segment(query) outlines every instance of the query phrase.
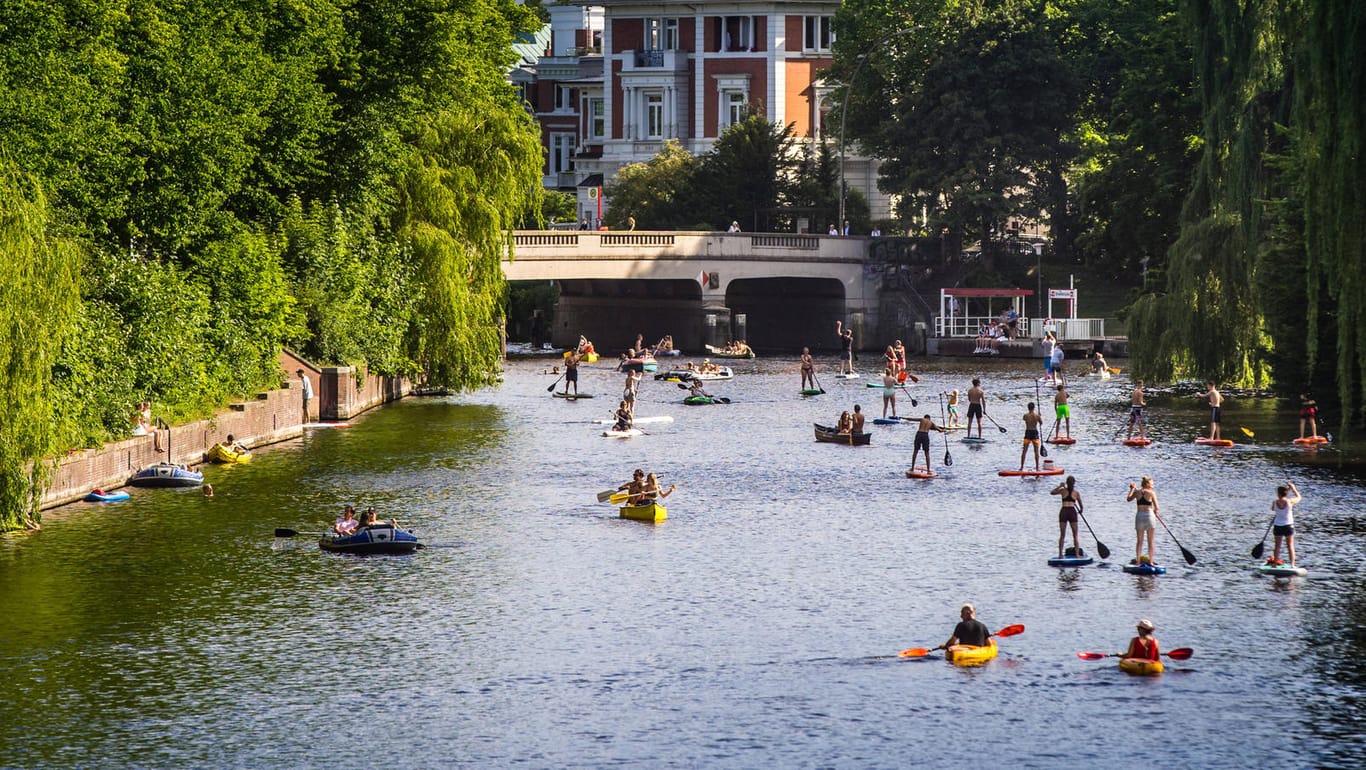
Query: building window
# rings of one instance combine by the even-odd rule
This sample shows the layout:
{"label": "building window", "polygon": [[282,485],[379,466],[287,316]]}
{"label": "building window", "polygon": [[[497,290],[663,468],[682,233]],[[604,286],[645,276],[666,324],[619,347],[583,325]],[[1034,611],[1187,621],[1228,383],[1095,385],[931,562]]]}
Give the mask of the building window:
{"label": "building window", "polygon": [[605,138],[605,107],[603,98],[589,98],[587,102],[588,126],[588,135],[590,139],[599,140]]}
{"label": "building window", "polygon": [[663,139],[664,106],[662,93],[647,93],[644,97],[645,101],[646,137],[650,139]]}
{"label": "building window", "polygon": [[550,155],[549,160],[550,166],[549,171],[553,174],[565,173],[573,170],[573,153],[575,142],[575,135],[571,133],[557,133],[550,134]]}
{"label": "building window", "polygon": [[726,91],[721,94],[722,98],[721,111],[721,124],[719,128],[723,130],[730,126],[744,121],[747,115],[748,107],[746,93],[739,91]]}
{"label": "building window", "polygon": [[729,16],[727,17],[717,17],[720,51],[754,51],[754,28],[752,16]]}
{"label": "building window", "polygon": [[573,89],[568,86],[560,85],[555,87],[555,100],[554,107],[556,111],[566,111],[571,110],[574,103],[573,98]]}
{"label": "building window", "polygon": [[646,20],[645,41],[646,50],[655,50],[670,51],[678,49],[678,20],[674,18],[651,18]]}
{"label": "building window", "polygon": [[830,51],[834,37],[831,27],[832,16],[805,16],[804,21],[804,32],[803,51],[819,51],[823,52]]}

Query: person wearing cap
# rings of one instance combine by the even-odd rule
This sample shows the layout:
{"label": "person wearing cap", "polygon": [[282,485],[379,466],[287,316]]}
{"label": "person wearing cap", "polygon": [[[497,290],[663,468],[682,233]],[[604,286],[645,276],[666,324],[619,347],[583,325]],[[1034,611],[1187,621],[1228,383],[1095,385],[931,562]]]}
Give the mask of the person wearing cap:
{"label": "person wearing cap", "polygon": [[741,232],[740,227],[737,221],[732,221],[728,230],[729,233],[737,233]]}
{"label": "person wearing cap", "polygon": [[968,603],[963,605],[960,611],[961,621],[956,624],[952,637],[938,649],[945,649],[958,644],[981,647],[988,645],[991,634],[988,628],[975,618],[975,608],[972,604]]}
{"label": "person wearing cap", "polygon": [[1137,628],[1138,636],[1132,639],[1126,652],[1121,654],[1121,658],[1155,661],[1160,660],[1160,653],[1158,641],[1153,635],[1155,629],[1152,621],[1145,619],[1138,621]]}

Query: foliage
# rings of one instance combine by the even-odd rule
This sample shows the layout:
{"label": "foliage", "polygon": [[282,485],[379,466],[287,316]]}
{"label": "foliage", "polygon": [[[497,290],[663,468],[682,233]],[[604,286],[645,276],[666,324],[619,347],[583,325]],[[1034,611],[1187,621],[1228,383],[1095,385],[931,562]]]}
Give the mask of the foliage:
{"label": "foliage", "polygon": [[52,371],[63,340],[70,331],[77,305],[77,277],[82,263],[79,245],[55,233],[44,194],[33,178],[6,166],[0,176],[0,255],[6,267],[0,271],[0,382],[0,528],[9,529],[30,522],[35,515],[47,468],[40,460],[59,448]]}
{"label": "foliage", "polygon": [[634,217],[638,227],[653,229],[680,229],[696,220],[688,197],[695,188],[695,176],[700,161],[674,140],[667,140],[660,152],[646,162],[624,166],[604,187],[604,194],[611,203],[604,215],[605,224],[614,229],[626,229],[629,217]]}
{"label": "foliage", "polygon": [[745,230],[772,231],[770,222],[782,203],[788,199],[795,162],[793,155],[793,127],[771,122],[761,115],[753,114],[725,129],[700,161],[695,180],[693,221],[710,225],[712,230],[726,230],[731,221],[738,221]]}

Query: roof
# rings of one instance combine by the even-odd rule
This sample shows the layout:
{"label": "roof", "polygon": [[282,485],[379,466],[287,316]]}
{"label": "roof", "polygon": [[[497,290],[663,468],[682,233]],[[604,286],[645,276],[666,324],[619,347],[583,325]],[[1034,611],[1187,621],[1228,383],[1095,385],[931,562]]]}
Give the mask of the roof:
{"label": "roof", "polygon": [[577,187],[585,188],[590,187],[599,187],[603,185],[604,181],[603,173],[596,173],[588,176],[578,183]]}
{"label": "roof", "polygon": [[940,290],[944,295],[960,297],[1020,297],[1031,296],[1035,293],[1031,290],[1015,289],[980,289],[958,288],[946,288]]}

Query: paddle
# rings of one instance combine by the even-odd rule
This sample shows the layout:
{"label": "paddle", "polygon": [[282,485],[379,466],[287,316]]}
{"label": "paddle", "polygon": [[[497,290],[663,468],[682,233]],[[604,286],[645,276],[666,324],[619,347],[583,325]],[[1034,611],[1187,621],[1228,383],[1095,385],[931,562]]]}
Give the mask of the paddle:
{"label": "paddle", "polygon": [[1196,562],[1196,557],[1179,542],[1161,517],[1154,510],[1154,515],[1162,525],[1178,546],[1184,558],[1188,565],[1194,565]]}
{"label": "paddle", "polygon": [[612,496],[618,494],[618,489],[610,489],[597,493],[597,502],[608,502]]}
{"label": "paddle", "polygon": [[[923,657],[934,651],[944,649],[943,644],[934,648],[912,648],[904,650],[898,653],[899,657]],[[1024,624],[1014,624],[989,635],[999,637],[1007,637],[1017,635],[1024,632],[1025,628]]]}
{"label": "paddle", "polygon": [[1243,426],[1239,426],[1240,430],[1247,436],[1250,438],[1255,437],[1255,433],[1251,430]]}
{"label": "paddle", "polygon": [[[1039,449],[1039,456],[1045,458],[1049,457],[1045,441],[1039,441],[1038,445]],[[1036,405],[1041,403],[1039,392],[1039,384],[1037,379],[1035,383],[1036,393]],[[1055,419],[1055,429],[1056,427],[1056,421]],[[1023,460],[1023,454],[1022,456],[1022,462]]]}
{"label": "paddle", "polygon": [[1256,559],[1260,559],[1263,555],[1265,541],[1270,533],[1275,522],[1274,517],[1272,521],[1268,526],[1260,542],[1251,549],[1251,556]]}
{"label": "paddle", "polygon": [[274,536],[280,538],[288,538],[303,534],[295,530],[286,528],[276,528],[274,531]]}
{"label": "paddle", "polygon": [[[947,437],[947,431],[941,431],[944,439],[945,447],[944,466],[951,467],[953,463],[949,448]],[[946,415],[944,405],[943,394],[941,393],[939,397],[941,412],[941,421],[946,422]]]}
{"label": "paddle", "polygon": [[903,383],[909,378],[913,383],[918,384],[919,382],[919,378],[904,370],[898,373],[898,381]]}
{"label": "paddle", "polygon": [[987,415],[984,409],[983,413],[987,416],[988,421],[989,421],[998,429],[1000,433],[1004,434],[1008,432],[1007,429],[1001,426],[988,414]]}
{"label": "paddle", "polygon": [[813,368],[812,375],[812,380],[814,384],[816,384],[817,388],[821,394],[825,394],[826,392],[820,384]]}
{"label": "paddle", "polygon": [[[631,492],[615,492],[607,501],[614,505],[626,502],[632,495]],[[677,485],[672,485],[675,490]]]}
{"label": "paddle", "polygon": [[1121,374],[1121,369],[1116,367],[1107,367],[1109,372],[1113,374]]}
{"label": "paddle", "polygon": [[[1100,660],[1105,658],[1118,657],[1123,657],[1123,653],[1077,652],[1078,657],[1085,660]],[[1177,660],[1186,660],[1193,656],[1193,648],[1178,648],[1161,654]]]}
{"label": "paddle", "polygon": [[1083,506],[1079,503],[1076,507],[1079,516],[1096,542],[1097,550],[1102,559],[1107,559],[1110,555],[1110,550],[1097,537],[1082,513]]}
{"label": "paddle", "polygon": [[904,385],[901,385],[900,388],[907,396],[910,400],[912,407],[918,407],[918,403],[917,399],[913,397],[905,387]]}
{"label": "paddle", "polygon": [[549,393],[553,393],[554,390],[559,381],[565,377],[565,373],[563,373],[545,390]]}

